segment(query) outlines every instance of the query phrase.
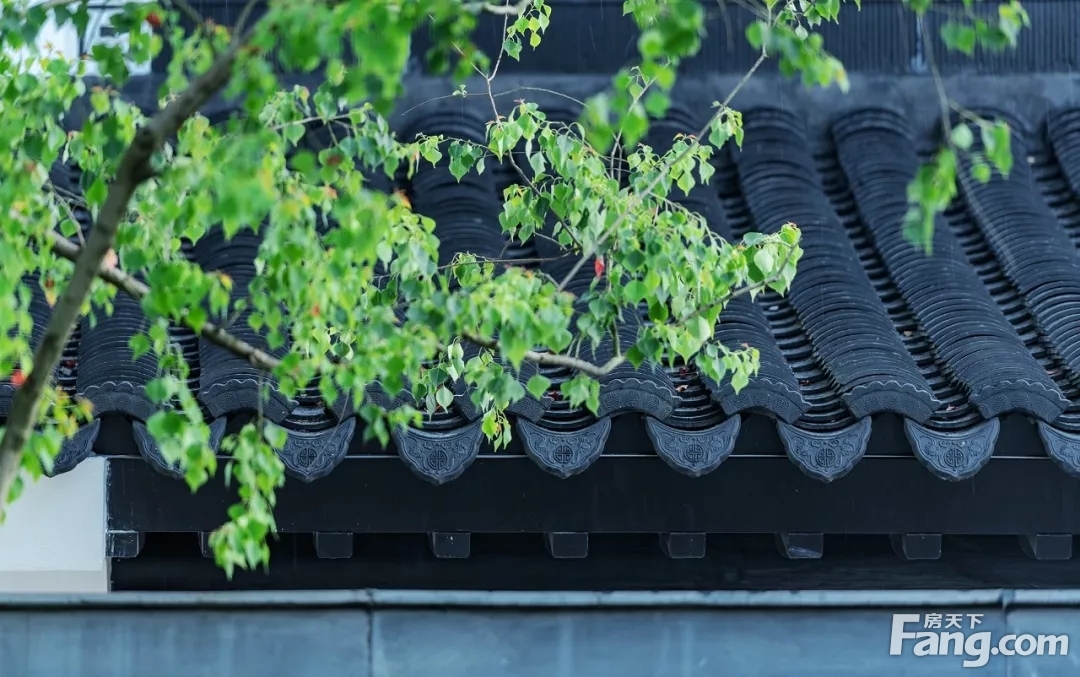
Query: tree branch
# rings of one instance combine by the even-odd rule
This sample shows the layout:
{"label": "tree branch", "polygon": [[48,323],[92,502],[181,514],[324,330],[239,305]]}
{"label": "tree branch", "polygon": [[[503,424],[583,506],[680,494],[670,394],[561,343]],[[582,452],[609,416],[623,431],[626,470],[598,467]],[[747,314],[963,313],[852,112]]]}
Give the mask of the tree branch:
{"label": "tree branch", "polygon": [[[245,360],[254,367],[265,372],[273,372],[281,365],[280,360],[231,334],[226,328],[207,321],[197,327],[185,317],[183,323],[203,338]],[[616,355],[600,366],[573,356],[529,350],[523,358],[540,366],[550,366],[570,368],[597,378],[608,374],[626,361],[625,354]],[[99,265],[96,276],[137,300],[141,301],[150,294],[150,288],[142,282],[118,268]],[[55,232],[50,232],[48,237],[51,248],[57,255],[68,260],[78,262],[83,249]],[[498,340],[466,331],[461,337],[495,353],[501,348]],[[758,283],[733,290],[718,304],[762,288],[779,278],[781,274],[777,273]],[[680,324],[704,312],[714,306],[693,312],[680,320]],[[791,247],[788,254],[789,261],[795,248]]]}
{"label": "tree branch", "polygon": [[[280,360],[272,356],[231,334],[223,327],[207,321],[197,327],[185,317],[184,324],[207,340],[248,361],[252,366],[263,371],[272,372],[280,366]],[[97,276],[138,301],[142,300],[150,294],[150,288],[139,280],[118,268],[102,267],[98,271]],[[77,261],[82,248],[52,231],[49,235],[52,250],[61,257],[71,261]]]}
{"label": "tree branch", "polygon": [[[524,359],[541,366],[567,367],[587,374],[597,379],[606,375],[625,362],[627,357],[623,354],[617,354],[602,365],[596,365],[588,361],[566,355],[531,351],[525,353]],[[792,245],[779,271],[756,283],[733,289],[720,300],[712,304],[697,309],[676,321],[674,326],[679,326],[688,321],[736,298],[765,288],[771,283],[781,279],[783,270],[793,257],[796,247]],[[494,352],[500,348],[498,339],[486,338],[470,333],[466,333],[462,336],[469,341]]]}
{"label": "tree branch", "polygon": [[[151,292],[146,285],[115,267],[103,267],[102,263],[114,244],[117,232],[138,187],[155,175],[151,162],[153,156],[203,104],[227,85],[241,49],[251,35],[245,33],[182,93],[137,131],[134,140],[122,157],[115,177],[84,246],[80,247],[51,232],[48,242],[57,254],[76,263],[71,279],[57,302],[25,383],[16,393],[0,445],[0,507],[5,503],[21,466],[21,454],[38,419],[42,397],[89,295],[94,278],[99,277],[139,300]],[[197,327],[199,335],[241,357],[260,370],[273,371],[280,365],[280,361],[239,339],[212,322]],[[563,366],[597,377],[604,376],[626,361],[625,355],[617,355],[601,365],[565,355],[527,351],[524,358],[541,366]],[[525,11],[530,0],[523,0],[516,5],[482,5],[483,10],[506,16]],[[489,350],[499,350],[499,340],[466,333],[463,338]],[[762,55],[727,99],[731,99],[762,62]],[[587,255],[577,261],[579,270]]]}
{"label": "tree branch", "polygon": [[[626,361],[626,356],[617,354],[602,365],[596,365],[588,361],[566,355],[540,352],[530,350],[525,353],[524,359],[541,366],[554,366],[571,368],[597,378],[601,377],[609,373]],[[497,339],[483,337],[466,331],[462,337],[479,346],[494,352],[499,349],[499,343]]]}
{"label": "tree branch", "polygon": [[[186,316],[183,323],[205,339],[243,359],[256,368],[271,373],[280,366],[280,360],[264,352],[230,333],[226,328],[207,321],[198,327],[187,321]],[[525,359],[543,366],[559,366],[577,369],[598,378],[611,371],[626,359],[621,356],[613,358],[603,365],[599,366],[577,358],[556,354],[527,351]],[[149,295],[151,290],[147,285],[118,268],[99,266],[96,276],[133,298],[140,301]],[[83,249],[55,232],[50,232],[48,241],[56,255],[71,261],[78,261]],[[467,332],[463,338],[482,347],[492,350],[499,350],[499,341]]]}
{"label": "tree branch", "polygon": [[135,138],[122,157],[114,179],[83,247],[79,248],[72,276],[54,308],[40,345],[34,356],[33,367],[22,386],[16,392],[0,445],[0,507],[6,502],[21,467],[21,454],[38,420],[42,397],[89,295],[93,279],[100,274],[102,263],[114,244],[118,228],[126,216],[129,204],[139,186],[154,176],[151,158],[203,104],[227,85],[240,50],[247,39],[238,40],[183,92],[136,132]]}

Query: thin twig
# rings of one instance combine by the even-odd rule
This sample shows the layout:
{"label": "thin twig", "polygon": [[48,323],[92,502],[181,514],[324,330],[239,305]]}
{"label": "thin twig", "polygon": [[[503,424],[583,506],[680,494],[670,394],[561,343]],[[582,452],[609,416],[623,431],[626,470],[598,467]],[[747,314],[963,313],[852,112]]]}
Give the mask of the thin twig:
{"label": "thin twig", "polygon": [[[616,177],[615,170],[615,165],[618,158],[622,136],[626,120],[621,123],[615,135],[611,155],[609,159],[609,173],[612,177]],[[644,84],[639,92],[633,97],[628,110],[631,111],[639,104],[643,96],[647,93],[649,89],[655,82],[655,78],[645,79],[642,75],[642,80]]]}
{"label": "thin twig", "polygon": [[496,15],[509,16],[515,16],[520,15],[527,10],[532,0],[521,0],[513,5],[498,5],[493,3],[483,2],[474,2],[465,4],[462,8],[466,11],[474,13],[479,13],[484,12]]}
{"label": "thin twig", "polygon": [[258,0],[248,0],[247,4],[242,10],[236,24],[235,33],[237,35],[243,35],[246,28],[246,24],[255,8],[259,4]]}
{"label": "thin twig", "polygon": [[[545,353],[529,350],[524,353],[524,359],[541,366],[554,366],[571,368],[597,378],[601,377],[611,372],[625,361],[626,357],[622,355],[613,357],[603,364],[599,366],[585,360],[560,354]],[[498,340],[479,336],[470,332],[463,333],[463,338],[479,346],[494,352],[499,350],[500,345]]]}
{"label": "thin twig", "polygon": [[636,199],[640,201],[640,194],[649,195],[668,174],[669,169],[678,164],[697,148],[700,143],[700,139],[706,137],[713,123],[721,117],[728,109],[730,103],[741,89],[747,84],[766,58],[766,53],[764,49],[752,66],[736,85],[720,105],[717,111],[709,120],[703,128],[691,141],[684,150],[657,173],[655,177],[645,189],[639,193],[635,192],[630,197],[631,204],[627,205],[627,209],[582,257],[577,261],[558,286],[558,291],[562,292],[584,266],[587,260],[596,254],[598,247],[604,244],[609,237],[618,229],[637,205],[632,202]]}
{"label": "thin twig", "polygon": [[202,15],[186,0],[168,0],[169,3],[174,5],[194,23],[197,28],[203,26],[205,21]]}
{"label": "thin twig", "polygon": [[[458,261],[435,267],[435,272],[444,272],[460,266],[471,265],[477,266],[486,264],[501,265],[512,267],[521,267],[525,265],[537,265],[557,261],[570,256],[570,251],[557,256],[543,257],[505,258],[499,257],[490,259],[477,256],[475,261],[468,262]],[[390,279],[394,274],[374,275],[372,281],[377,282]],[[508,246],[504,246],[503,252],[504,254]],[[508,238],[508,243],[512,242]]]}
{"label": "thin twig", "polygon": [[918,27],[923,36],[922,40],[925,47],[927,62],[932,75],[938,97],[938,101],[941,112],[941,122],[946,142],[950,138],[951,126],[949,116],[949,101],[940,72],[937,66],[931,36],[923,17],[918,17]]}
{"label": "thin twig", "polygon": [[59,190],[51,180],[46,184],[56,195],[57,201],[61,206],[75,226],[78,239],[81,246],[85,246],[86,242],[82,231],[82,227],[67,199],[60,195]]}
{"label": "thin twig", "polygon": [[[484,80],[486,90],[495,118],[496,123],[503,118],[498,109],[493,90],[492,84],[497,74],[499,67],[506,52],[504,40],[499,52],[496,62],[490,74],[486,74],[474,63],[473,68]],[[532,180],[520,167],[513,156],[513,148],[506,155],[508,162],[530,189],[539,196],[541,193]],[[501,34],[505,39],[510,14],[504,14],[504,21]],[[518,4],[522,7],[518,14],[526,10],[532,0],[523,0]],[[455,43],[454,48],[464,58],[464,52]]]}
{"label": "thin twig", "polygon": [[[589,109],[589,104],[574,97],[558,91],[547,88],[532,86],[526,86],[522,85],[494,94],[494,98],[499,98],[524,91],[533,91],[547,94],[568,100],[580,106],[584,109]],[[455,91],[454,93],[430,98],[398,114],[400,116],[405,116],[412,112],[429,104],[441,100],[458,97],[477,97],[488,96],[488,92],[477,93],[459,92]]]}

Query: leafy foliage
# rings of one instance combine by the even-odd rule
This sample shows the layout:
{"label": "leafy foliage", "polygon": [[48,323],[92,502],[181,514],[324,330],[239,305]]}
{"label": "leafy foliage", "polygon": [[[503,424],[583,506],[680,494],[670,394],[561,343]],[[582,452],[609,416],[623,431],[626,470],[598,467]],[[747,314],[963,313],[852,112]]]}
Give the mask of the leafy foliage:
{"label": "leafy foliage", "polygon": [[[86,29],[90,15],[87,0],[28,5],[21,0],[3,0],[0,22],[0,143],[13,151],[0,156],[0,202],[9,210],[0,227],[0,374],[22,385],[0,447],[0,494],[9,502],[56,457],[62,441],[93,413],[89,403],[68,397],[49,377],[79,313],[110,314],[116,292],[138,297],[148,324],[130,343],[133,357],[155,355],[160,370],[146,391],[161,408],[147,423],[167,460],[180,463],[193,491],[218,473],[201,408],[187,385],[189,368],[173,341],[170,327],[185,326],[268,370],[287,397],[315,382],[328,405],[344,395],[366,422],[365,434],[386,444],[393,426],[412,425],[452,402],[455,381],[470,385],[488,439],[499,449],[511,439],[505,409],[526,395],[543,396],[552,386],[542,375],[521,384],[514,373],[527,361],[571,367],[577,374],[560,387],[573,406],[598,407],[598,378],[620,364],[681,360],[740,390],[757,372],[757,350],[719,345],[712,337],[726,302],[738,293],[789,289],[801,253],[796,225],[726,243],[700,217],[677,206],[669,196],[709,181],[716,149],[742,140],[742,115],[730,107],[735,88],[698,134],[680,137],[662,155],[642,143],[651,120],[666,113],[680,63],[698,52],[704,35],[704,9],[697,0],[625,0],[624,9],[640,27],[639,62],[616,73],[608,90],[591,98],[578,125],[554,124],[529,100],[500,115],[490,90],[500,63],[542,43],[553,9],[543,0],[504,4],[450,0],[271,0],[256,21],[250,5],[232,30],[203,21],[186,5],[128,4],[110,20],[119,39],[72,60],[39,39],[46,22]],[[578,260],[565,280],[463,252],[441,267],[433,220],[413,212],[407,197],[370,191],[368,178],[446,161],[457,180],[501,160],[512,164],[522,179],[504,194],[501,227],[513,239],[553,237]],[[282,486],[284,430],[259,417],[223,442],[225,479],[238,485],[239,500],[211,541],[218,561],[228,573],[267,562],[276,489]],[[396,138],[384,117],[399,97],[412,34],[423,25],[435,36],[428,63],[454,73],[463,95],[465,77],[479,75],[493,106],[485,143],[444,137]],[[808,86],[848,86],[843,65],[827,52],[817,27],[840,18],[841,0],[764,0],[745,37],[761,55],[743,84],[767,57]],[[946,129],[942,151],[913,179],[907,229],[915,241],[929,244],[933,219],[955,197],[959,154],[972,155],[975,181],[1009,171],[1009,127],[960,110],[962,123]],[[953,17],[941,30],[948,47],[967,53],[1013,45],[1029,18],[1015,0],[987,19],[970,0],[959,13],[928,0],[906,0],[918,17],[941,8]],[[245,299],[233,300],[231,278],[188,261],[183,248],[219,226],[229,238],[249,229],[262,237],[256,276]],[[168,47],[171,53],[160,111],[150,119],[117,93],[135,65],[146,63]],[[650,322],[606,364],[596,365],[580,355],[611,335],[619,318],[645,308]],[[468,37],[484,11],[504,17],[504,40],[497,55],[482,55]],[[40,285],[56,309],[39,351],[31,351],[30,285]],[[274,358],[238,341],[226,328],[243,307],[251,310],[248,323],[286,356]],[[243,114],[217,125],[196,111],[219,90],[239,100]],[[59,161],[81,167],[84,190],[78,197],[53,184],[48,170]],[[371,403],[366,387],[377,382],[390,396],[408,388],[412,403],[387,412]],[[277,69],[326,74],[317,90],[282,86]],[[311,125],[328,125],[335,142],[317,153],[303,144]],[[64,117],[81,96],[91,108],[81,128],[66,131]],[[572,295],[566,285],[590,261],[596,275],[588,289]],[[529,166],[520,168],[512,153],[522,147]],[[89,234],[81,232],[80,214],[94,219]],[[554,214],[554,233],[541,235],[548,214]],[[199,26],[184,32],[181,19]]]}

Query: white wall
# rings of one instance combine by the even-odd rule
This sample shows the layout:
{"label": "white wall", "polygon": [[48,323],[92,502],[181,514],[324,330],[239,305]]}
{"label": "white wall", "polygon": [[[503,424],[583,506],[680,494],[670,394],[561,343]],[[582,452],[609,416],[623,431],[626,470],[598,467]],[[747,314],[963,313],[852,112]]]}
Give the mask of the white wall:
{"label": "white wall", "polygon": [[6,520],[0,527],[0,593],[103,592],[108,591],[108,564],[105,556],[106,498],[106,464],[103,458],[91,458],[82,462],[72,471],[54,478],[43,478],[26,489],[20,499],[9,507]]}
{"label": "white wall", "polygon": [[[104,1],[91,3],[89,11],[89,19],[85,41],[81,45],[78,33],[73,24],[69,23],[60,28],[51,20],[46,23],[38,35],[37,46],[42,53],[51,52],[69,59],[78,59],[81,53],[88,52],[93,44],[120,45],[126,48],[128,41],[127,36],[117,37],[101,36],[101,29],[108,26],[110,17],[120,11],[125,2],[147,2],[151,0],[120,0],[113,2]],[[141,64],[137,66],[129,61],[128,65],[132,76],[148,75],[150,71],[150,64]],[[91,61],[87,70],[88,75],[96,74],[95,64]],[[40,4],[47,0],[32,0],[31,4]],[[151,29],[147,26],[143,26],[144,32]],[[21,50],[25,54],[29,54],[29,50]]]}

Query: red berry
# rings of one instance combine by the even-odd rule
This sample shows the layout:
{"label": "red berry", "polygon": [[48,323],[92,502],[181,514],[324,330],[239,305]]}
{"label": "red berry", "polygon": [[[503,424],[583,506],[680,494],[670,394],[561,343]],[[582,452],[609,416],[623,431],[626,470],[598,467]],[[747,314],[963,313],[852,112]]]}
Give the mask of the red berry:
{"label": "red berry", "polygon": [[25,382],[26,378],[22,371],[17,369],[12,374],[10,379],[12,383],[15,387],[21,387]]}
{"label": "red berry", "polygon": [[146,21],[152,28],[157,29],[162,26],[162,20],[159,14],[152,12],[146,16]]}
{"label": "red berry", "polygon": [[602,258],[597,257],[594,261],[594,268],[595,276],[599,277],[603,274],[605,270],[605,266],[604,262]]}

